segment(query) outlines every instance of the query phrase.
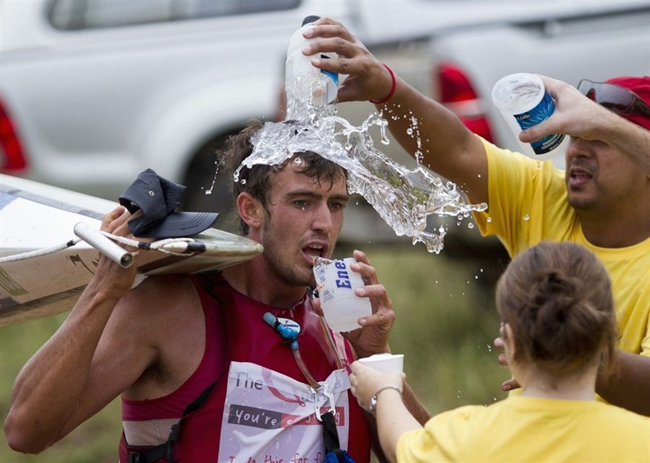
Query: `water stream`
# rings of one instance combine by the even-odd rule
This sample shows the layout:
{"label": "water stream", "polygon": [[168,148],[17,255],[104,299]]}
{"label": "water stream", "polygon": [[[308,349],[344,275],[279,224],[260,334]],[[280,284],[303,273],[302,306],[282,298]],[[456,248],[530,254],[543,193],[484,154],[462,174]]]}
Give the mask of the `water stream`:
{"label": "water stream", "polygon": [[[335,105],[316,106],[300,101],[289,100],[288,112],[294,119],[281,122],[267,122],[252,138],[253,152],[235,172],[235,181],[238,181],[240,169],[258,164],[280,165],[296,153],[312,151],[337,164],[348,172],[348,189],[350,194],[360,194],[377,212],[384,221],[400,236],[404,235],[412,237],[414,244],[421,241],[429,252],[439,253],[442,249],[446,229],[442,226],[433,231],[427,231],[427,217],[431,215],[455,217],[459,220],[469,217],[472,211],[482,211],[488,208],[486,204],[468,205],[454,183],[443,181],[422,166],[410,170],[392,160],[375,147],[370,132],[374,126],[380,131],[382,144],[390,143],[386,135],[387,122],[381,114],[373,113],[358,127],[338,116]],[[417,122],[414,117],[412,134],[418,137]],[[287,91],[288,96],[296,93]]]}

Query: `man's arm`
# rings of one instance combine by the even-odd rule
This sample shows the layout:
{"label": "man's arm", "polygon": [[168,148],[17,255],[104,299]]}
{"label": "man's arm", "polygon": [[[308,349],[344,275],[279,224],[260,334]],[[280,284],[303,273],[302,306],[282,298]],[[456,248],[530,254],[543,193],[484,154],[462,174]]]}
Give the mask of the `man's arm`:
{"label": "man's arm", "polygon": [[[78,425],[97,412],[136,380],[154,356],[153,350],[145,351],[125,362],[124,354],[134,341],[120,338],[118,332],[106,337],[104,332],[118,303],[131,287],[135,274],[135,264],[129,269],[122,269],[102,255],[95,275],[61,327],[53,336],[28,362],[19,373],[14,386],[10,410],[5,423],[5,431],[9,445],[15,450],[27,453],[37,453],[58,441]],[[105,218],[103,227],[113,231],[125,224],[128,214],[121,209],[117,209]],[[113,358],[112,362],[101,361]]]}
{"label": "man's arm", "polygon": [[[352,270],[362,275],[365,286],[356,290],[358,297],[368,297],[371,301],[373,313],[370,317],[360,320],[361,329],[345,334],[355,353],[360,358],[367,357],[375,354],[390,353],[390,349],[388,341],[390,332],[395,316],[392,308],[392,304],[384,286],[379,283],[376,271],[371,265],[365,253],[355,250],[353,254],[358,263],[351,266]],[[423,424],[429,419],[430,415],[417,399],[409,386],[404,381],[403,403],[412,419]],[[385,461],[385,455],[381,454],[380,450],[385,451],[383,445],[379,447],[377,440],[379,430],[373,416],[368,415],[373,433],[373,448],[379,461]],[[315,310],[322,314],[320,300],[316,299],[313,303]]]}
{"label": "man's arm", "polygon": [[599,375],[596,386],[596,391],[599,395],[612,404],[646,416],[650,416],[650,357],[633,354],[617,350],[617,357],[614,372],[610,375]]}
{"label": "man's arm", "polygon": [[519,138],[524,142],[531,142],[553,133],[562,133],[587,140],[598,140],[611,146],[633,161],[650,176],[650,131],[628,121],[586,97],[573,87],[561,81],[540,75],[546,88],[556,101],[556,108],[553,115],[546,121],[521,133]]}
{"label": "man's arm", "polygon": [[413,391],[406,381],[404,383],[403,397],[403,401],[404,405],[408,411],[417,422],[422,426],[424,426],[426,422],[430,420],[432,416],[426,408],[422,404],[415,395]]}
{"label": "man's arm", "polygon": [[[385,104],[379,106],[388,122],[391,132],[405,150],[414,156],[419,149],[416,138],[406,132],[417,121],[416,131],[421,139],[423,164],[444,177],[456,183],[476,202],[487,202],[487,160],[481,141],[465,127],[451,111],[420,93],[396,75],[396,86],[394,96]],[[339,87],[338,100],[342,102],[372,100],[379,101],[388,95],[392,86],[392,74],[367,49],[363,44],[342,25],[326,17],[316,22],[314,27],[304,32],[307,38],[319,38],[304,53],[309,56],[322,52],[338,53],[339,59],[312,59],[315,67],[349,75]]]}
{"label": "man's arm", "polygon": [[[394,319],[394,313],[392,309],[392,302],[388,296],[385,287],[379,283],[375,269],[371,265],[365,253],[358,251],[354,251],[354,256],[359,263],[353,269],[361,273],[367,286],[363,288],[364,292],[363,296],[371,298],[371,302],[373,306],[373,315],[363,320],[364,328],[346,335],[350,341],[359,357],[365,357],[375,354],[390,353],[390,348],[388,343],[389,335]],[[403,394],[404,404],[408,410],[419,423],[423,425],[431,416],[418,400],[414,393],[405,381]]]}

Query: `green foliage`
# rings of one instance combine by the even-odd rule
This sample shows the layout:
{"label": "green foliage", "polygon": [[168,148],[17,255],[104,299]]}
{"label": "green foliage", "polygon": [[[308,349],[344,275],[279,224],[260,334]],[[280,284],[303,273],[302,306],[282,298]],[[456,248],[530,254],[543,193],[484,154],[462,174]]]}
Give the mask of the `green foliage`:
{"label": "green foliage", "polygon": [[[409,382],[418,396],[431,412],[435,413],[468,404],[488,404],[503,397],[499,386],[508,376],[507,371],[498,365],[492,342],[497,333],[499,320],[496,314],[492,289],[485,285],[485,275],[474,261],[451,259],[443,253],[437,256],[426,253],[422,246],[408,247],[397,249],[377,248],[366,249],[373,265],[377,268],[380,279],[388,290],[397,316],[391,337],[393,353],[405,353],[405,369]],[[63,440],[40,455],[22,455],[9,450],[3,433],[0,434],[0,463],[115,463],[117,459],[117,445],[121,431],[119,399]],[[8,411],[12,385],[21,367],[54,332],[64,319],[63,314],[0,329],[0,416],[4,419]],[[340,250],[344,255],[352,254],[344,250]]]}
{"label": "green foliage", "polygon": [[498,332],[499,321],[494,304],[493,289],[482,284],[485,276],[478,264],[468,261],[451,260],[444,255],[432,256],[415,247],[398,253],[377,249],[367,254],[392,299],[396,320],[391,335],[391,346],[393,353],[405,353],[405,371],[409,383],[430,412],[435,413],[470,404],[488,404],[504,397],[499,385],[508,377],[508,372],[498,365],[492,343]]}
{"label": "green foliage", "polygon": [[[7,463],[115,463],[117,459],[117,445],[121,432],[121,424],[119,400],[116,400],[97,415],[74,431],[63,440],[39,455],[24,455],[14,452],[8,447],[4,433],[0,433],[0,462]],[[65,318],[64,314],[0,328],[0,399],[0,415],[3,421],[8,412],[11,390],[15,379],[22,366],[55,331]],[[53,402],[57,398],[52,396]]]}

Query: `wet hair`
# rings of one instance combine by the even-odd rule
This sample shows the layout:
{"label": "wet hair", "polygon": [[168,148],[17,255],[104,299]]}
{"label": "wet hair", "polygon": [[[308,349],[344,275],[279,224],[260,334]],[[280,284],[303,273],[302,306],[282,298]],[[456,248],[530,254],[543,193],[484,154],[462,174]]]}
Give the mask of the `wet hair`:
{"label": "wet hair", "polygon": [[[347,181],[347,172],[337,164],[328,160],[313,152],[308,151],[296,154],[280,165],[272,166],[255,164],[251,169],[245,167],[241,169],[238,182],[232,181],[232,190],[235,200],[242,192],[247,192],[261,202],[267,214],[269,214],[268,203],[268,195],[271,185],[271,174],[281,170],[297,157],[301,158],[302,162],[297,170],[300,173],[315,179],[318,183],[327,182],[331,186],[342,176]],[[248,156],[252,153],[253,147],[251,139],[256,132],[262,128],[263,122],[254,119],[243,130],[227,139],[222,154],[227,172],[232,176],[236,170]],[[244,235],[248,235],[250,227],[240,218],[240,232]]]}
{"label": "wet hair", "polygon": [[605,372],[611,372],[617,330],[610,281],[606,271],[595,255],[582,246],[571,243],[556,243],[544,242],[529,249],[514,259],[500,279],[497,286],[497,309],[503,321],[511,326],[515,342],[514,361],[533,362],[539,367],[553,374],[559,375],[581,370],[601,358]]}

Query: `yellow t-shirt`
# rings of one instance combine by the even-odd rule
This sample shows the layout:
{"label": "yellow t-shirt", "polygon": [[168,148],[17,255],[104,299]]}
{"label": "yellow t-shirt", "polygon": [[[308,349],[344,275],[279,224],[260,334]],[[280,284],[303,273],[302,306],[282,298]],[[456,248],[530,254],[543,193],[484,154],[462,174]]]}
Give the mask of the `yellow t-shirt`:
{"label": "yellow t-shirt", "polygon": [[547,399],[515,396],[488,406],[466,406],[437,415],[428,421],[423,429],[407,432],[399,438],[397,445],[397,459],[398,463],[435,462],[550,462],[554,463],[569,462],[650,462],[650,418],[640,416],[620,408],[598,402]]}
{"label": "yellow t-shirt", "polygon": [[544,240],[573,242],[584,246],[597,256],[609,273],[612,283],[616,314],[621,338],[618,347],[627,352],[650,356],[650,238],[635,245],[623,248],[604,248],[591,245],[584,236],[578,215],[568,202],[563,170],[556,169],[550,161],[543,162],[535,161],[520,154],[499,148],[482,139],[485,148],[488,162],[488,210],[474,215],[482,235],[497,235],[512,257]]}

